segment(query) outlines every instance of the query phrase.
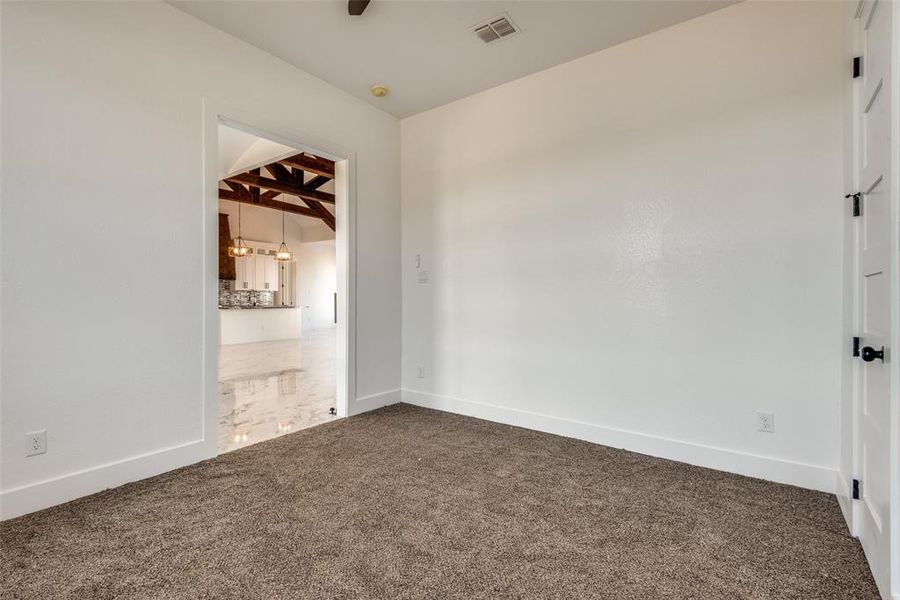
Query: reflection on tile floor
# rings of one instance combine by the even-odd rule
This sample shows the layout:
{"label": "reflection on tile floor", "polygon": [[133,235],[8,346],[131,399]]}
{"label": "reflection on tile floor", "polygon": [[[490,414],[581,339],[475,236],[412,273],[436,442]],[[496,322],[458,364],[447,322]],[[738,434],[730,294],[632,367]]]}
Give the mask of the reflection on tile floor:
{"label": "reflection on tile floor", "polygon": [[328,410],[335,406],[335,329],[326,329],[308,333],[301,339],[283,340],[246,344],[224,345],[220,347],[219,378],[219,415],[218,452],[222,453],[335,419]]}

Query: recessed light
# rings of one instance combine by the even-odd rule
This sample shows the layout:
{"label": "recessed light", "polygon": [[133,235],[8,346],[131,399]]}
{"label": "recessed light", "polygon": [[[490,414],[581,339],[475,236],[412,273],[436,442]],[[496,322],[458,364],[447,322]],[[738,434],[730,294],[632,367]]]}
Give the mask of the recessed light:
{"label": "recessed light", "polygon": [[376,97],[381,98],[386,96],[389,94],[389,90],[386,86],[382,85],[373,85],[370,89],[371,94]]}

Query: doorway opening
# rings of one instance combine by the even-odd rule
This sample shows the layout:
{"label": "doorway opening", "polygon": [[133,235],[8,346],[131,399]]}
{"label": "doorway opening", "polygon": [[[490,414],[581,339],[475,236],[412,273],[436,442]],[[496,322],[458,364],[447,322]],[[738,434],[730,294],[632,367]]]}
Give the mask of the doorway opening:
{"label": "doorway opening", "polygon": [[332,159],[219,121],[217,125],[218,265],[217,295],[219,324],[216,451],[223,453],[333,420],[347,413],[338,401],[338,296],[336,188],[347,184],[335,180],[340,176]]}

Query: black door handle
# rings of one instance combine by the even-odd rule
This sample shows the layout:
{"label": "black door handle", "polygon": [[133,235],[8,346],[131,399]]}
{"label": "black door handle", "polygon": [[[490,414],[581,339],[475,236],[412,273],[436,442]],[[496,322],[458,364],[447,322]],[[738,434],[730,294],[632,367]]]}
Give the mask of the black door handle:
{"label": "black door handle", "polygon": [[883,364],[884,360],[884,347],[882,346],[880,350],[876,350],[872,347],[868,346],[862,347],[861,354],[862,360],[866,362],[872,362],[876,359],[880,359]]}

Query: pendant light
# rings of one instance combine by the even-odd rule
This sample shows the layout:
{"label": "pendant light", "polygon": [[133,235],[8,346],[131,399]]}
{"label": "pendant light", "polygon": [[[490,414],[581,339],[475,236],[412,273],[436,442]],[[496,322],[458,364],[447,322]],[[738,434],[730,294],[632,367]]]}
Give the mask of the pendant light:
{"label": "pendant light", "polygon": [[[278,262],[288,262],[292,260],[292,255],[285,243],[285,212],[282,208],[282,241],[273,259]],[[282,194],[282,203],[284,199],[284,194]]]}
{"label": "pendant light", "polygon": [[228,247],[227,251],[229,257],[243,257],[249,254],[250,250],[243,239],[241,233],[241,203],[238,201],[238,207],[239,233],[238,237],[234,238],[232,246]]}

